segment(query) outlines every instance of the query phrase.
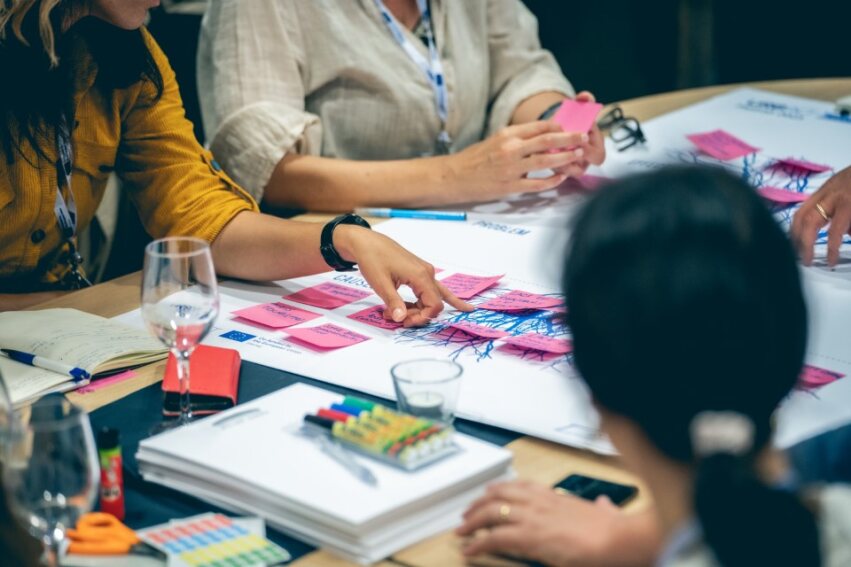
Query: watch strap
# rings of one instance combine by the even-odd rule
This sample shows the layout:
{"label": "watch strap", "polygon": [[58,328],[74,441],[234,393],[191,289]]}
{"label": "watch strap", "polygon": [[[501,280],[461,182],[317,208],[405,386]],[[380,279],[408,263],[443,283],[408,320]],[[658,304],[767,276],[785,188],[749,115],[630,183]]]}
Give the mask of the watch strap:
{"label": "watch strap", "polygon": [[332,268],[337,271],[354,271],[356,268],[356,264],[348,261],[343,258],[335,247],[333,241],[333,234],[335,229],[341,224],[347,224],[359,226],[367,229],[371,228],[368,222],[358,215],[350,213],[338,216],[324,226],[322,230],[320,244],[320,251],[326,263]]}

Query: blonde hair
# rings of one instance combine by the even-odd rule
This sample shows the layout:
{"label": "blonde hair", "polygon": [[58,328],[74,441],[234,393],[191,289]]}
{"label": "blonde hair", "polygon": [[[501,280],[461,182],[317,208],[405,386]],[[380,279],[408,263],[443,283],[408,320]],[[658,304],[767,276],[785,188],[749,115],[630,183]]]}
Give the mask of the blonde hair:
{"label": "blonde hair", "polygon": [[22,26],[25,18],[32,8],[38,3],[38,27],[42,45],[53,67],[57,66],[59,61],[55,50],[55,34],[50,17],[51,13],[63,0],[5,0],[0,6],[0,40],[6,40],[8,29],[22,44],[30,46],[29,41],[23,33]]}

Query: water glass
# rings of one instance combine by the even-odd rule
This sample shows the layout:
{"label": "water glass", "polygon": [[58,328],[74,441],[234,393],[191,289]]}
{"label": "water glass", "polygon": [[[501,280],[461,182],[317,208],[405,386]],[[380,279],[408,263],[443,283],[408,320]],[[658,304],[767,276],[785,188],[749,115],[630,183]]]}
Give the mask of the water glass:
{"label": "water glass", "polygon": [[453,361],[445,359],[417,359],[396,364],[391,369],[399,410],[413,415],[449,424],[454,420],[463,369],[460,365]]}

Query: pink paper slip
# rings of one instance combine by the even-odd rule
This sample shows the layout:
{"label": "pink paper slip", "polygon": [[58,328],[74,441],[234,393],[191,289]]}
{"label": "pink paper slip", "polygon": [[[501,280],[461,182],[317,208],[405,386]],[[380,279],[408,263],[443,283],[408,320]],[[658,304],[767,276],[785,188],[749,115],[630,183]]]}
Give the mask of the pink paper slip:
{"label": "pink paper slip", "polygon": [[322,315],[294,307],[280,302],[275,302],[249,307],[232,312],[233,315],[257,324],[272,328],[283,328],[306,322],[320,317]]}
{"label": "pink paper slip", "polygon": [[289,329],[287,332],[290,336],[316,347],[327,349],[336,349],[351,346],[370,339],[369,337],[330,323],[313,327],[299,328]]}
{"label": "pink paper slip", "polygon": [[765,199],[775,203],[784,204],[791,204],[800,203],[806,201],[809,195],[804,193],[773,187],[762,187],[756,190],[758,194]]}
{"label": "pink paper slip", "polygon": [[806,160],[793,158],[792,157],[777,160],[776,165],[784,165],[792,167],[796,169],[808,171],[815,173],[821,173],[832,170],[831,166],[814,163]]}
{"label": "pink paper slip", "polygon": [[387,330],[394,330],[403,327],[403,324],[394,322],[394,321],[385,319],[383,315],[385,308],[384,306],[373,306],[348,316],[348,318],[376,327]]}
{"label": "pink paper slip", "polygon": [[505,342],[515,347],[540,351],[557,354],[566,354],[572,352],[572,342],[564,339],[558,339],[535,333],[528,333],[523,335],[513,336],[505,339]]}
{"label": "pink paper slip", "polygon": [[126,371],[99,379],[96,379],[85,386],[76,390],[77,393],[84,394],[89,394],[100,390],[107,387],[137,376],[135,370],[126,370]]}
{"label": "pink paper slip", "polygon": [[457,329],[471,336],[489,339],[497,339],[510,335],[507,332],[477,324],[464,321],[451,323],[447,326],[452,329]]}
{"label": "pink paper slip", "polygon": [[689,135],[686,137],[701,150],[707,154],[717,159],[724,161],[735,159],[759,151],[759,149],[752,146],[721,129],[708,132]]}
{"label": "pink paper slip", "polygon": [[801,374],[799,378],[798,387],[802,389],[813,389],[822,387],[844,377],[844,374],[829,370],[809,365],[804,365]]}
{"label": "pink paper slip", "polygon": [[593,127],[597,117],[604,105],[594,102],[582,102],[570,99],[565,99],[551,119],[559,124],[565,132],[573,132],[588,133]]}
{"label": "pink paper slip", "polygon": [[608,177],[589,174],[584,174],[577,179],[577,180],[581,187],[587,190],[595,190],[604,185],[612,181],[612,179]]}
{"label": "pink paper slip", "polygon": [[504,275],[492,276],[478,276],[456,273],[439,281],[460,299],[469,299],[479,294],[485,290],[495,285]]}
{"label": "pink paper slip", "polygon": [[307,288],[284,297],[289,300],[325,309],[334,309],[362,299],[371,295],[371,292],[366,291],[330,282],[326,282],[312,287]]}
{"label": "pink paper slip", "polygon": [[518,290],[514,290],[506,294],[489,300],[476,307],[493,311],[541,310],[559,306],[563,304],[563,300],[560,298],[531,293]]}

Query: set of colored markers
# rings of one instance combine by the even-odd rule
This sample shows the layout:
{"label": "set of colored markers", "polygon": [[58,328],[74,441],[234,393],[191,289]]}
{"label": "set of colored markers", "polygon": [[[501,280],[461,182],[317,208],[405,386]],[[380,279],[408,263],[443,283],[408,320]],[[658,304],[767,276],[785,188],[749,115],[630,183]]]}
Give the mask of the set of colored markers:
{"label": "set of colored markers", "polygon": [[453,440],[454,429],[448,425],[392,410],[383,405],[347,395],[343,401],[321,409],[314,415],[305,415],[304,426],[327,435],[346,447],[381,461],[409,470],[413,470],[459,451]]}

